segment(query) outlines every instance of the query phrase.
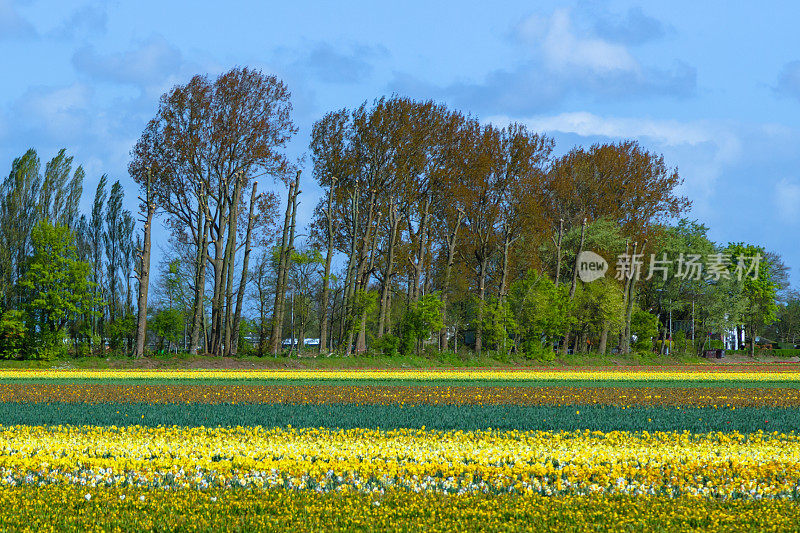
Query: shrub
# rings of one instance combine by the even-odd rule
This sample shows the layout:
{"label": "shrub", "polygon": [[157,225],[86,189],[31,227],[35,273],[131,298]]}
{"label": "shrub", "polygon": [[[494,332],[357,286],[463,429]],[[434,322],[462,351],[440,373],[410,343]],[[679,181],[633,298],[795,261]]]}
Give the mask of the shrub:
{"label": "shrub", "polygon": [[658,317],[640,309],[636,309],[633,314],[631,321],[631,334],[636,336],[636,340],[633,346],[635,350],[644,350],[648,351],[652,349],[653,343],[653,337],[658,336]]}
{"label": "shrub", "polygon": [[706,344],[706,348],[704,348],[709,350],[713,349],[722,349],[724,348],[724,344],[722,340],[718,339],[710,339]]}
{"label": "shrub", "polygon": [[36,349],[27,351],[28,358],[39,360],[50,360],[62,358],[68,355],[69,346],[66,342],[66,336],[62,330],[53,331],[41,336],[41,343]]}
{"label": "shrub", "polygon": [[555,360],[555,353],[550,345],[545,346],[544,347],[540,341],[532,340],[529,340],[522,342],[520,348],[524,357],[528,359],[536,360],[544,362],[549,362]]}
{"label": "shrub", "polygon": [[656,352],[661,353],[662,345],[665,345],[665,354],[668,350],[670,354],[674,353],[674,345],[673,341],[667,340],[663,340],[659,339],[655,341]]}
{"label": "shrub", "polygon": [[27,329],[25,325],[22,311],[11,310],[4,313],[0,318],[0,358],[7,359],[18,358],[21,354]]}
{"label": "shrub", "polygon": [[401,340],[393,334],[385,334],[382,338],[376,339],[372,345],[375,352],[379,353],[385,356],[392,357],[398,356],[400,353],[400,348]]}

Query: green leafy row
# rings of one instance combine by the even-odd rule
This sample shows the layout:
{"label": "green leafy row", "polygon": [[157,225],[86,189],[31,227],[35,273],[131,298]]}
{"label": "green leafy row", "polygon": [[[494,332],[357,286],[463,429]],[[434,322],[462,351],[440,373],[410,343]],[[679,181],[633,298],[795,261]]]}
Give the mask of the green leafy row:
{"label": "green leafy row", "polygon": [[46,529],[61,531],[113,530],[118,531],[379,531],[686,531],[797,531],[800,520],[800,505],[790,501],[721,500],[697,498],[672,498],[660,496],[618,497],[560,497],[471,494],[464,495],[418,494],[397,490],[382,495],[329,493],[320,495],[309,491],[254,491],[246,490],[172,491],[125,488],[108,489],[51,485],[43,487],[16,487],[3,490],[0,495],[6,505],[0,513],[3,531],[40,531]]}
{"label": "green leafy row", "polygon": [[135,385],[202,385],[211,387],[219,385],[300,386],[328,385],[333,386],[471,386],[489,387],[493,386],[538,387],[615,387],[619,388],[662,387],[687,388],[704,387],[741,388],[780,388],[795,389],[800,388],[800,381],[782,380],[776,375],[774,379],[754,381],[724,380],[719,379],[695,380],[573,380],[556,379],[548,380],[532,380],[472,379],[465,377],[461,379],[442,379],[438,380],[420,379],[275,379],[233,377],[229,378],[174,378],[168,377],[109,379],[85,378],[31,378],[21,374],[19,378],[1,378],[0,383],[33,384],[97,384],[112,385],[116,384]]}
{"label": "green leafy row", "polygon": [[43,404],[1,403],[0,408],[0,425],[75,425],[214,426],[317,427],[340,428],[422,428],[449,430],[470,430],[492,428],[503,430],[525,430],[674,431],[706,432],[715,431],[736,431],[747,433],[759,431],[777,431],[787,433],[800,430],[800,410],[791,408],[738,408],[734,409],[686,407],[619,407],[588,405],[584,406],[517,406],[509,405],[475,406],[426,405],[407,407],[392,405],[359,405],[215,404],[149,404],[141,403],[119,404],[114,403],[96,404],[73,403]]}

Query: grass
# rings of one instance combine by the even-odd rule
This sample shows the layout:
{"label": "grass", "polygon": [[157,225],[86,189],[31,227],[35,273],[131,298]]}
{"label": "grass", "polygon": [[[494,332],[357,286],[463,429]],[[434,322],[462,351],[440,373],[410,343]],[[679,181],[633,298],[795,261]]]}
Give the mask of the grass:
{"label": "grass", "polygon": [[206,379],[162,378],[156,377],[144,379],[135,378],[115,379],[75,378],[66,376],[62,378],[32,378],[26,377],[6,379],[0,379],[0,383],[35,384],[96,384],[100,382],[107,385],[121,384],[128,385],[199,385],[212,387],[222,385],[297,386],[313,386],[317,385],[336,386],[416,386],[461,387],[468,386],[491,387],[601,387],[634,388],[658,387],[682,389],[705,387],[746,389],[759,388],[782,388],[795,389],[800,388],[800,381],[782,381],[777,377],[768,381],[741,381],[711,380],[707,381],[627,380],[500,380],[496,379],[476,380],[453,380],[375,379],[264,379],[260,378]]}
{"label": "grass", "polygon": [[[636,366],[660,366],[695,365],[700,367],[718,364],[727,360],[710,360],[686,354],[665,356],[650,353],[602,355],[592,354],[559,355],[552,361],[543,361],[516,356],[500,357],[492,353],[485,353],[479,356],[471,352],[456,354],[451,352],[433,353],[426,356],[411,355],[390,357],[382,355],[338,356],[318,356],[313,352],[305,352],[302,357],[281,355],[277,357],[245,355],[228,358],[185,354],[154,354],[138,360],[125,355],[110,353],[106,356],[74,357],[52,360],[0,360],[0,369],[39,369],[62,368],[87,369],[127,369],[150,368],[170,369],[193,368],[261,368],[336,369],[359,368],[472,368],[479,367],[496,368],[545,367],[561,368],[566,367]],[[770,356],[756,356],[745,360],[757,363],[785,362],[786,358]]]}

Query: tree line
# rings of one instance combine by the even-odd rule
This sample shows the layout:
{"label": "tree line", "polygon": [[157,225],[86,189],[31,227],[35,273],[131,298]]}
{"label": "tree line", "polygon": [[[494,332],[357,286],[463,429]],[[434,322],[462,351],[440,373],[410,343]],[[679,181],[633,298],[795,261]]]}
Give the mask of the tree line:
{"label": "tree line", "polygon": [[[129,173],[139,186],[141,231],[134,236],[134,217],[121,209],[122,188],[101,180],[89,218],[78,213],[83,173],[63,152],[39,175],[28,154],[16,161],[2,192],[0,230],[9,259],[1,261],[3,324],[16,317],[28,338],[43,331],[46,320],[38,315],[34,264],[42,253],[65,258],[90,271],[86,288],[67,291],[87,297],[53,327],[92,348],[100,336],[140,356],[157,345],[193,353],[233,356],[243,350],[275,355],[314,336],[319,353],[399,353],[470,350],[551,359],[556,353],[678,349],[707,347],[724,332],[745,328],[748,340],[763,334],[794,340],[797,299],[788,289],[788,273],[779,256],[751,243],[712,243],[704,226],[685,219],[691,202],[679,193],[683,178],[660,156],[631,141],[577,147],[556,156],[554,140],[517,123],[493,125],[433,101],[421,101],[395,95],[328,113],[314,123],[307,155],[299,162],[288,159],[285,148],[296,133],[289,90],[277,77],[240,67],[213,78],[199,75],[167,92],[132,151]],[[725,257],[732,273],[741,258],[760,257],[756,279],[697,272],[687,279],[679,261],[689,255]],[[609,274],[589,284],[578,278],[579,260],[583,251],[593,251],[610,263]],[[619,257],[665,258],[658,276],[614,272]],[[151,283],[152,226],[159,217],[171,236],[157,275]],[[322,192],[308,225],[298,227],[298,207],[305,198],[301,187],[313,180]],[[51,242],[63,238],[62,250]]]}
{"label": "tree line", "polygon": [[79,213],[85,173],[81,166],[74,167],[73,157],[62,150],[44,165],[34,149],[13,160],[11,171],[0,185],[0,303],[3,311],[0,329],[0,351],[6,357],[53,357],[66,354],[69,349],[86,355],[108,341],[112,348],[133,346],[133,288],[130,277],[135,259],[135,221],[132,213],[123,208],[124,193],[118,180],[109,187],[107,175],[100,178],[89,214]]}

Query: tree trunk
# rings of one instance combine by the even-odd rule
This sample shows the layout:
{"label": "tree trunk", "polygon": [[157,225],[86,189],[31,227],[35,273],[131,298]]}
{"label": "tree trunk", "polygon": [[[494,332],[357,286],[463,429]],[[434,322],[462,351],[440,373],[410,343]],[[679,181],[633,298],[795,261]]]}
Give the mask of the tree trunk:
{"label": "tree trunk", "polygon": [[392,200],[389,219],[390,225],[390,234],[387,253],[386,267],[383,274],[383,282],[381,290],[381,294],[378,327],[378,338],[383,337],[386,329],[386,321],[389,310],[391,279],[393,275],[393,268],[396,243],[400,220]]}
{"label": "tree trunk", "polygon": [[425,279],[423,285],[422,295],[424,296],[432,292],[433,282],[433,270],[432,266],[433,262],[433,244],[432,231],[429,225],[427,233],[425,258],[429,261],[429,265],[427,269],[425,269]]}
{"label": "tree trunk", "polygon": [[[376,225],[376,229],[374,232],[370,251],[369,252],[369,262],[367,267],[364,271],[363,278],[361,284],[365,293],[368,287],[368,282],[374,267],[375,252],[377,245],[378,230],[377,229],[380,225],[381,217],[379,214]],[[366,305],[361,314],[359,333],[356,344],[356,349],[357,353],[362,353],[366,351],[366,330],[367,310]]]}
{"label": "tree trunk", "polygon": [[[430,206],[430,197],[425,197],[420,226],[417,232],[417,240],[418,248],[416,254],[417,256],[412,263],[413,273],[412,289],[410,292],[410,299],[412,303],[419,299],[420,292],[419,285],[422,271],[424,267],[424,260],[426,245],[426,241],[428,218]],[[410,229],[411,223],[409,218],[408,223]]]}
{"label": "tree trunk", "polygon": [[503,253],[501,279],[499,290],[499,302],[502,303],[507,295],[508,274],[510,250],[512,244],[515,239],[512,238],[507,228],[504,232]]}
{"label": "tree trunk", "polygon": [[223,276],[224,251],[221,240],[217,239],[214,243],[214,247],[215,255],[211,262],[214,270],[214,286],[212,296],[212,308],[210,330],[210,348],[209,353],[212,355],[218,355],[219,347],[221,344],[221,318]]}
{"label": "tree trunk", "polygon": [[[291,198],[290,200],[291,210],[289,225],[289,234],[285,249],[283,265],[280,283],[281,289],[281,303],[279,307],[276,311],[276,321],[280,327],[278,339],[281,343],[282,329],[286,311],[285,300],[285,295],[288,285],[288,281],[291,261],[294,250],[294,242],[296,226],[296,220],[297,198],[300,192],[299,187],[299,180],[300,172],[298,172],[295,180]],[[292,343],[290,346],[290,354],[294,347],[294,331],[293,316],[294,310],[293,306],[294,292],[293,288],[292,295],[292,323],[290,331]]]}
{"label": "tree trunk", "polygon": [[[374,250],[376,245],[377,229],[375,231],[373,237],[373,224],[375,220],[376,193],[373,189],[370,193],[367,214],[366,227],[358,255],[358,266],[357,273],[354,280],[355,284],[355,291],[354,295],[357,297],[359,291],[366,291],[372,266],[371,263],[374,258]],[[356,352],[360,353],[364,352],[366,348],[365,341],[365,332],[366,310],[363,310],[359,318],[359,331],[356,340]],[[352,334],[349,339],[352,341]]]}
{"label": "tree trunk", "polygon": [[279,254],[279,261],[277,270],[276,289],[273,308],[273,312],[272,329],[269,344],[269,353],[276,355],[281,347],[282,341],[283,312],[285,293],[285,286],[283,285],[284,275],[283,275],[287,265],[287,245],[289,230],[291,222],[292,210],[295,182],[290,183],[287,198],[287,205]]}
{"label": "tree trunk", "polygon": [[583,220],[581,232],[581,237],[578,251],[576,255],[573,271],[571,286],[569,296],[571,300],[573,298],[576,290],[578,275],[579,257],[582,252],[585,241],[585,233],[587,221],[585,217]]}
{"label": "tree trunk", "polygon": [[488,262],[488,254],[483,254],[480,264],[479,289],[479,295],[475,342],[475,349],[478,356],[481,356],[482,344],[482,323],[484,310],[486,281]]}
{"label": "tree trunk", "polygon": [[449,286],[455,254],[455,248],[458,231],[464,216],[463,210],[459,209],[457,212],[457,218],[456,223],[448,238],[447,253],[447,262],[442,287],[442,320],[445,325],[439,333],[439,349],[444,351],[447,347],[447,330],[446,326],[447,316],[447,307],[449,292]]}
{"label": "tree trunk", "polygon": [[346,337],[345,355],[348,356],[352,353],[353,337],[352,316],[356,289],[356,282],[357,260],[356,256],[358,239],[357,234],[359,215],[359,206],[358,189],[351,196],[353,228],[352,229],[350,254],[348,261],[342,305],[342,314],[340,322],[340,338]]}
{"label": "tree trunk", "polygon": [[223,295],[224,253],[223,238],[229,222],[227,216],[227,209],[224,199],[221,199],[217,208],[217,219],[219,223],[216,228],[216,233],[213,240],[214,246],[214,257],[211,262],[214,270],[214,284],[212,296],[212,308],[210,330],[210,348],[209,352],[213,355],[218,355],[221,342],[221,335]]}
{"label": "tree trunk", "polygon": [[200,334],[202,327],[202,318],[204,311],[205,277],[206,273],[207,253],[207,236],[209,223],[204,211],[200,210],[198,229],[202,233],[198,235],[197,243],[198,249],[196,264],[195,291],[195,298],[192,316],[192,323],[190,333],[190,346],[189,351],[190,355],[196,355],[198,346]]}
{"label": "tree trunk", "polygon": [[235,267],[235,259],[237,243],[238,218],[239,206],[240,202],[243,176],[239,174],[236,179],[234,189],[233,202],[230,209],[230,219],[228,231],[228,240],[226,244],[225,265],[225,307],[223,323],[224,337],[223,353],[226,357],[231,355],[232,326],[233,282]]}
{"label": "tree trunk", "polygon": [[327,247],[326,258],[323,277],[322,298],[322,313],[320,323],[320,329],[318,353],[321,353],[327,349],[330,313],[330,276],[332,259],[334,251],[333,230],[332,205],[335,187],[335,177],[331,183],[331,187],[328,193],[327,203],[327,207],[324,213],[326,218],[327,228]]}
{"label": "tree trunk", "polygon": [[134,356],[136,358],[141,358],[144,354],[144,348],[146,336],[147,324],[147,309],[151,248],[151,238],[152,220],[155,213],[156,207],[155,203],[152,197],[152,173],[148,173],[145,202],[147,211],[144,223],[144,239],[141,250],[139,253],[140,260],[139,271],[137,274],[139,285],[139,295],[138,299],[136,341]]}
{"label": "tree trunk", "polygon": [[601,355],[605,355],[607,348],[607,343],[609,328],[608,322],[604,322],[603,328],[601,334],[598,347],[598,353]]}
{"label": "tree trunk", "polygon": [[233,317],[232,328],[230,355],[235,356],[238,352],[240,322],[249,265],[249,259],[251,251],[251,237],[254,220],[254,212],[255,202],[257,198],[257,182],[254,182],[251,193],[248,220],[248,224],[246,232],[245,249],[239,286],[237,293],[236,305]]}
{"label": "tree trunk", "polygon": [[[631,258],[631,267],[629,273],[629,282],[625,314],[623,346],[623,353],[629,354],[630,352],[631,322],[635,291],[635,286],[638,279],[638,274],[636,264],[636,255],[637,243],[634,243],[634,252]],[[643,251],[646,245],[647,241],[645,240],[640,251]]]}
{"label": "tree trunk", "polygon": [[[576,290],[578,274],[579,257],[583,250],[585,239],[585,233],[587,220],[585,217],[582,222],[581,237],[578,251],[575,258],[575,259],[571,284],[569,295],[569,299],[572,300]],[[568,348],[570,333],[568,330],[564,337],[564,341],[562,349],[562,354],[566,355],[568,352]]]}
{"label": "tree trunk", "polygon": [[561,218],[559,224],[559,230],[557,244],[557,257],[555,279],[555,284],[556,288],[559,284],[562,255],[563,222],[565,221]]}

